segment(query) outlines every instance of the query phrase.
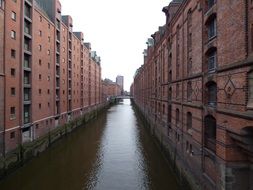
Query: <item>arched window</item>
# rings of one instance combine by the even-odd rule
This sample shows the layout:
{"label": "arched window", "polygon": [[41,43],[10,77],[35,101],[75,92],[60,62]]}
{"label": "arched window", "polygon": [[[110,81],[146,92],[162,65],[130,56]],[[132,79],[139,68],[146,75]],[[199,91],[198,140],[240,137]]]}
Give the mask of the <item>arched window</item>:
{"label": "arched window", "polygon": [[171,105],[168,105],[168,121],[170,126],[171,122],[171,115],[172,113],[171,108],[172,110]]}
{"label": "arched window", "polygon": [[192,85],[191,81],[188,81],[187,86],[187,100],[190,101],[192,97]]}
{"label": "arched window", "polygon": [[176,109],[176,126],[180,125],[179,124],[179,109]]}
{"label": "arched window", "polygon": [[205,127],[204,130],[204,146],[208,149],[209,149],[214,152],[216,152],[216,120],[213,116],[209,115],[205,117],[204,122]]}
{"label": "arched window", "polygon": [[191,112],[187,112],[187,130],[191,129],[192,127],[192,113]]}
{"label": "arched window", "polygon": [[216,106],[217,104],[217,86],[215,82],[211,82],[207,84],[208,94],[207,93],[208,99],[208,105],[211,106]]}
{"label": "arched window", "polygon": [[217,34],[217,26],[216,15],[212,15],[214,16],[211,16],[207,23],[208,41],[209,40],[210,40],[214,38]]}
{"label": "arched window", "polygon": [[176,84],[176,99],[179,99],[179,84]]}
{"label": "arched window", "polygon": [[189,76],[192,72],[192,59],[190,56],[188,59],[187,69],[187,73]]}
{"label": "arched window", "polygon": [[177,26],[176,37],[176,78],[179,78],[180,62],[179,64],[180,50],[180,34],[179,25]]}
{"label": "arched window", "polygon": [[168,94],[168,100],[171,101],[172,97],[172,90],[170,86]]}
{"label": "arched window", "polygon": [[172,80],[172,73],[170,69],[169,73],[169,77],[167,78],[169,78],[169,82],[173,81]]}
{"label": "arched window", "polygon": [[251,71],[248,75],[248,106],[253,107],[253,71]]}
{"label": "arched window", "polygon": [[192,25],[192,12],[190,8],[187,14],[188,27]]}

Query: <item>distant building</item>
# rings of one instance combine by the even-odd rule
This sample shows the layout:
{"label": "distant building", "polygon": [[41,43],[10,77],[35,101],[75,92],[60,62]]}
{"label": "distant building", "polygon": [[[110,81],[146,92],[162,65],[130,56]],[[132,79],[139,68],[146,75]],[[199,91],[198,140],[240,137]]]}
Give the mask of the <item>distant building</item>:
{"label": "distant building", "polygon": [[116,78],[116,82],[121,88],[121,93],[125,92],[124,91],[124,76],[122,76],[118,75]]}
{"label": "distant building", "polygon": [[113,97],[118,96],[121,94],[121,87],[116,83],[111,80],[106,78],[102,82],[102,95],[103,101],[106,101]]}

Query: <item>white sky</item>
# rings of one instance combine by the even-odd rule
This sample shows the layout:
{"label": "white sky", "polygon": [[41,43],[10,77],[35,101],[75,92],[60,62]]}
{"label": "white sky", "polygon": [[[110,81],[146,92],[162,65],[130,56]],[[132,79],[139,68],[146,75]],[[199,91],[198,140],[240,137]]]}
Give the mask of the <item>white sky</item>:
{"label": "white sky", "polygon": [[146,42],[150,35],[157,31],[158,27],[165,24],[165,15],[162,11],[163,7],[169,4],[170,0],[60,0],[62,7],[62,15],[71,15],[73,19],[74,31],[82,31],[84,34],[84,42],[91,42],[92,50],[95,50],[102,60],[101,64],[102,66],[102,78],[109,78],[115,81],[117,75],[124,75],[124,89],[128,91],[133,80],[133,76],[137,68],[143,64],[143,51],[146,47]]}

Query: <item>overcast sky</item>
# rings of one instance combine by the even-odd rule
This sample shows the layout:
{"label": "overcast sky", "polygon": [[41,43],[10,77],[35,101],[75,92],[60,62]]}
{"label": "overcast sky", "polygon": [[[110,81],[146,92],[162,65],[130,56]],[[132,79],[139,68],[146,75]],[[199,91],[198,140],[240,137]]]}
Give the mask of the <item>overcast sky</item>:
{"label": "overcast sky", "polygon": [[161,9],[169,4],[170,0],[60,0],[62,7],[62,14],[67,15],[71,15],[73,19],[74,31],[82,31],[84,34],[84,38],[85,42],[91,42],[92,50],[95,50],[102,60],[102,78],[111,78],[114,82],[117,75],[124,75],[124,88],[128,91],[133,80],[133,76],[137,68],[143,64],[143,51],[146,47],[146,42],[150,35],[157,31],[158,27],[165,24],[165,16]]}

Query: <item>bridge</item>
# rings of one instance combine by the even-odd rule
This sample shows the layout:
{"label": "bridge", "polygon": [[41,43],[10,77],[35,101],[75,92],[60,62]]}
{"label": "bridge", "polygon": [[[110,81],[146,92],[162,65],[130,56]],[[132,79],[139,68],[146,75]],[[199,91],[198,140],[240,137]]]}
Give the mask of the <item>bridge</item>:
{"label": "bridge", "polygon": [[117,99],[132,99],[134,97],[132,96],[128,96],[124,95],[126,96],[121,95],[119,96],[114,97]]}

